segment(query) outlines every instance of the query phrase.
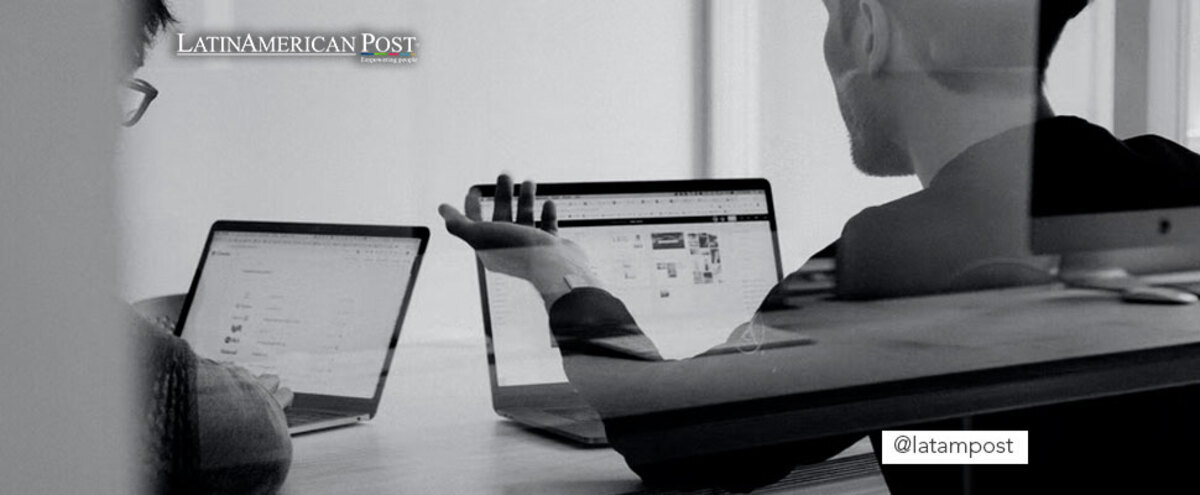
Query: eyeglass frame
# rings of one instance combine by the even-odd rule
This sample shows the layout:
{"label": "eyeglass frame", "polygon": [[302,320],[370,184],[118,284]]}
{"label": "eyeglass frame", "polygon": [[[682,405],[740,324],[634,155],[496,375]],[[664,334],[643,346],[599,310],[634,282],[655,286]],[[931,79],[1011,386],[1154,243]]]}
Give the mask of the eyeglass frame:
{"label": "eyeglass frame", "polygon": [[136,111],[121,124],[125,127],[130,127],[139,122],[152,101],[158,96],[159,92],[155,87],[145,80],[138,78],[132,78],[125,83],[126,87],[143,94],[142,99]]}

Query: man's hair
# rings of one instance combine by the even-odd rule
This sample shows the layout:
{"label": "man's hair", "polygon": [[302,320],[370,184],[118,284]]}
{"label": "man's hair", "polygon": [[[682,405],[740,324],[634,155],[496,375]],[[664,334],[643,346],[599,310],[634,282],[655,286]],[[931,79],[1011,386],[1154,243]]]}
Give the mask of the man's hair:
{"label": "man's hair", "polygon": [[[933,41],[965,50],[957,56],[943,52],[950,59],[931,64],[934,71],[947,71],[946,62],[950,61],[949,66],[966,68],[976,64],[995,67],[1029,64],[1030,60],[1020,52],[1014,52],[999,42],[1005,35],[1014,36],[1015,32],[1028,31],[1033,8],[1024,8],[1026,0],[880,0],[900,22],[912,26],[918,26],[918,38],[924,38],[923,44]],[[1040,78],[1044,76],[1052,54],[1068,22],[1088,6],[1091,0],[1039,0],[1037,33],[1038,47],[1036,65]],[[841,0],[838,5],[841,9],[841,29],[844,42],[848,42],[860,14],[857,10],[858,0]],[[970,54],[971,51],[987,52]]]}
{"label": "man's hair", "polygon": [[165,30],[176,21],[164,0],[123,0],[131,21],[130,26],[135,31],[130,40],[129,52],[131,68],[137,68],[143,65],[146,49],[151,45],[158,34]]}

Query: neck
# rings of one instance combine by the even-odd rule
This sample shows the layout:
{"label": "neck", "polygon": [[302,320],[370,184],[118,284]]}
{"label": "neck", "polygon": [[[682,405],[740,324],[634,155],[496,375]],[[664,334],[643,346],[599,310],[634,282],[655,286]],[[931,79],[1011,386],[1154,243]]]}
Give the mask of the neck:
{"label": "neck", "polygon": [[923,187],[927,187],[944,167],[969,148],[1011,129],[1032,124],[1038,119],[1054,115],[1045,98],[1040,93],[1036,102],[1025,96],[1000,94],[996,95],[958,94],[937,86],[926,99],[906,99],[907,107],[900,114],[914,117],[901,122],[900,129],[916,174]]}

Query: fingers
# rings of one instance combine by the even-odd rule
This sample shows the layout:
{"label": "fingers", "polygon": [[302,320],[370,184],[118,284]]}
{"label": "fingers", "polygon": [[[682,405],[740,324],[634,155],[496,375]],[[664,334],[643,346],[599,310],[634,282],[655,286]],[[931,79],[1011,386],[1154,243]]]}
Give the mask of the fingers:
{"label": "fingers", "polygon": [[558,224],[556,206],[553,201],[546,201],[543,205],[541,216],[541,222],[540,226],[542,230],[552,235],[557,235],[558,231]]}
{"label": "fingers", "polygon": [[482,221],[481,206],[481,193],[477,188],[471,187],[464,201],[464,210],[467,218],[473,221]]}
{"label": "fingers", "polygon": [[289,388],[285,387],[281,387],[273,393],[274,396],[281,407],[281,408],[286,409],[292,405],[294,401],[294,392]]}
{"label": "fingers", "polygon": [[493,216],[492,220],[498,222],[512,222],[512,179],[506,174],[501,174],[497,180],[494,205]]}
{"label": "fingers", "polygon": [[445,221],[447,230],[453,235],[467,241],[469,244],[471,233],[470,227],[475,223],[452,206],[445,204],[439,206],[438,211]]}
{"label": "fingers", "polygon": [[263,374],[258,377],[258,379],[266,389],[270,392],[274,393],[280,386],[280,379],[277,375],[267,374]]}
{"label": "fingers", "polygon": [[518,199],[517,220],[518,224],[530,226],[534,226],[534,206],[536,190],[536,183],[527,180],[522,183]]}

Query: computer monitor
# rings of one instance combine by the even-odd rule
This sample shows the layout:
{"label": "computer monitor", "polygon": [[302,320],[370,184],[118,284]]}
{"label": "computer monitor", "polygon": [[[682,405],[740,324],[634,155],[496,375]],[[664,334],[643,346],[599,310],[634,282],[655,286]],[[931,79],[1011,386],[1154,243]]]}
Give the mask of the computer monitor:
{"label": "computer monitor", "polygon": [[[1077,153],[1079,150],[1047,150],[1057,145],[1044,138],[1035,143],[1031,200],[1031,232],[1034,251],[1039,254],[1062,254],[1190,244],[1200,244],[1200,182],[1200,174],[1176,170],[1180,162],[1142,158],[1135,155],[1090,156],[1086,159],[1064,165],[1062,155]],[[1148,137],[1140,138],[1149,146],[1170,146],[1174,144]],[[1200,169],[1200,158],[1193,165]]]}
{"label": "computer monitor", "polygon": [[[1200,244],[1200,183],[1193,182],[1200,176],[1175,170],[1177,163],[1154,160],[1129,160],[1134,155],[1092,156],[1065,165],[1062,156],[1079,150],[1046,150],[1057,145],[1044,138],[1035,144],[1033,165],[1031,201],[1031,233],[1034,252],[1040,254],[1064,254],[1191,244]],[[1164,141],[1147,144],[1154,146],[1170,146]]]}
{"label": "computer monitor", "polygon": [[[1128,273],[1186,269],[1200,270],[1200,159],[1183,145],[1159,136],[1130,136],[1144,133],[1145,124],[1118,114],[1110,121],[1075,122],[1071,127],[1071,139],[1062,139],[1064,126],[1042,120],[1034,137],[1030,202],[1030,238],[1034,254],[1064,254],[1059,276],[1070,281],[1096,276],[1127,277]],[[1073,92],[1081,91],[1078,86],[1055,80],[1055,64],[1080,64],[1069,59],[1081,53],[1092,53],[1092,60],[1112,60],[1117,68],[1110,75],[1135,73],[1137,61],[1114,50],[1111,37],[1098,36],[1070,39],[1069,31],[1055,53],[1063,56],[1052,60],[1048,86],[1070,87]],[[1139,78],[1123,78],[1111,98],[1115,110],[1135,108],[1140,104],[1131,95],[1147,95],[1152,86],[1145,75]],[[1118,39],[1132,16],[1116,12],[1115,19]],[[1059,108],[1052,93],[1049,101],[1061,115],[1075,113],[1072,108]],[[1094,46],[1071,47],[1082,39],[1088,39]],[[1102,139],[1108,133],[1116,134],[1124,141]],[[1073,69],[1077,72],[1097,74],[1103,71]],[[1096,145],[1078,146],[1082,142]]]}

